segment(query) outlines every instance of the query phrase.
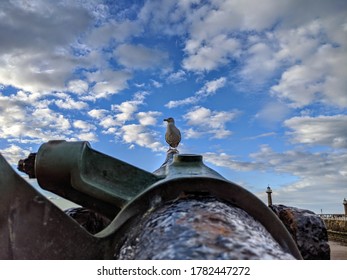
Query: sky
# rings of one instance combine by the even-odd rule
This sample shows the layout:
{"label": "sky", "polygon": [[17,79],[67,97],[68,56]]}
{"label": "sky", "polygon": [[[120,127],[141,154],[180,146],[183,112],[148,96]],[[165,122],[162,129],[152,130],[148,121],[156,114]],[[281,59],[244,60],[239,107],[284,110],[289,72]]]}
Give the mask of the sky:
{"label": "sky", "polygon": [[25,158],[49,140],[88,141],[94,149],[151,172],[157,169],[164,162],[168,146],[164,138],[166,127],[164,118],[173,117],[182,134],[178,152],[203,155],[204,163],[229,180],[242,186],[266,202],[266,186],[273,189],[273,202],[311,210],[317,213],[343,213],[342,201],[347,195],[347,4],[344,0],[168,0],[158,1],[100,0],[60,1],[30,0],[1,0],[0,6],[0,152],[15,169],[19,159]]}

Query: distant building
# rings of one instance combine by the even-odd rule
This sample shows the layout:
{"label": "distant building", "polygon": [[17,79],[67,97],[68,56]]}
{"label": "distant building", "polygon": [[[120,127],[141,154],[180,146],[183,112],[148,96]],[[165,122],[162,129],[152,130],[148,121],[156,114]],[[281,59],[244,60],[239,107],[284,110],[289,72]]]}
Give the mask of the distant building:
{"label": "distant building", "polygon": [[268,206],[271,206],[272,204],[272,190],[268,184],[268,186],[266,192],[268,196]]}

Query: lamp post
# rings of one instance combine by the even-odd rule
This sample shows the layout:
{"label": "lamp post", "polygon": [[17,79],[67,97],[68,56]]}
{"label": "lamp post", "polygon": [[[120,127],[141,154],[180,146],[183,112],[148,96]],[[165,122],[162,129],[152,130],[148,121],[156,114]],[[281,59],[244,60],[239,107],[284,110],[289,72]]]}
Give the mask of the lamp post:
{"label": "lamp post", "polygon": [[268,185],[266,192],[268,196],[268,206],[271,206],[272,204],[272,198],[271,193],[272,195],[272,190]]}
{"label": "lamp post", "polygon": [[343,201],[345,215],[347,216],[347,201],[345,197]]}

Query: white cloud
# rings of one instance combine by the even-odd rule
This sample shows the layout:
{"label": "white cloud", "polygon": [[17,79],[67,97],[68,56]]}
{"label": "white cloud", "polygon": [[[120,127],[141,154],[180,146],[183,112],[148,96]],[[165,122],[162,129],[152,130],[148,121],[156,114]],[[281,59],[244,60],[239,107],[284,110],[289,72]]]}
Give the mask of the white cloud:
{"label": "white cloud", "polygon": [[257,135],[245,138],[245,139],[252,140],[258,139],[261,138],[275,136],[278,134],[274,132],[267,132],[269,133],[264,133]]}
{"label": "white cloud", "polygon": [[11,164],[12,164],[16,165],[20,159],[24,159],[25,158],[29,155],[30,151],[22,148],[14,144],[12,144],[6,148],[0,150],[0,154],[4,156],[5,159]]}
{"label": "white cloud", "polygon": [[115,117],[120,123],[124,123],[132,119],[134,114],[138,109],[138,105],[141,103],[137,101],[127,101],[125,102],[120,103],[122,104],[113,105],[112,108],[117,114],[116,113]]}
{"label": "white cloud", "polygon": [[286,202],[289,205],[297,204],[309,209],[311,204],[320,205],[325,206],[328,200],[333,205],[341,201],[346,192],[345,187],[345,183],[347,179],[347,171],[345,163],[347,160],[346,154],[336,153],[313,153],[298,151],[288,151],[281,153],[277,153],[273,151],[267,146],[263,146],[259,152],[251,155],[256,161],[264,165],[268,170],[280,173],[285,173],[293,175],[297,177],[297,181],[283,186],[280,190],[276,190],[277,194],[276,203],[282,203]]}
{"label": "white cloud", "polygon": [[88,114],[89,115],[94,118],[99,119],[103,118],[107,113],[108,111],[105,109],[93,109],[89,111]]}
{"label": "white cloud", "polygon": [[69,120],[65,118],[62,114],[54,112],[54,111],[48,108],[37,108],[33,110],[32,115],[32,120],[35,124],[37,122],[43,127],[48,127],[52,129],[53,132],[53,130],[60,131],[66,131],[70,128],[70,124]]}
{"label": "white cloud", "polygon": [[[347,158],[346,154],[334,152],[330,153],[319,152],[315,153],[306,152],[298,150],[290,150],[278,153],[274,151],[267,145],[262,145],[259,151],[250,155],[251,161],[239,161],[234,159],[234,157],[224,153],[205,153],[203,158],[207,161],[217,166],[228,168],[237,171],[260,171],[264,173],[277,174],[287,174],[293,176],[293,182],[289,182],[283,185],[276,185],[270,178],[269,183],[274,190],[273,197],[274,204],[282,203],[287,205],[300,207],[306,209],[311,209],[318,212],[320,207],[327,211],[327,208],[334,208],[336,204],[341,202],[346,193],[345,183],[347,179],[347,170],[346,166]],[[257,194],[265,200],[265,186],[264,192]],[[262,187],[258,185],[256,188]]]}
{"label": "white cloud", "polygon": [[[257,42],[249,47],[246,52],[244,64],[239,73],[241,77],[249,83],[251,83],[254,87],[258,87],[262,84],[268,81],[275,73],[280,65],[280,60],[276,57],[276,53],[274,49],[266,43],[261,41]],[[261,40],[260,38],[257,40]]]}
{"label": "white cloud", "polygon": [[2,38],[8,38],[3,43],[4,48],[1,49],[2,52],[6,50],[31,49],[36,48],[49,50],[56,46],[63,46],[72,41],[76,35],[85,30],[91,20],[91,17],[87,10],[81,7],[77,7],[68,3],[51,2],[32,0],[29,5],[27,1],[1,1],[0,7],[2,18],[0,32]]}
{"label": "white cloud", "polygon": [[154,151],[164,151],[165,149],[163,145],[157,140],[158,136],[156,132],[149,130],[146,126],[142,125],[134,124],[130,124],[128,125],[124,125],[119,128],[119,132],[116,133],[118,137],[120,137],[125,143],[132,144],[136,144],[139,146],[148,148]]}
{"label": "white cloud", "polygon": [[156,88],[160,88],[164,85],[163,84],[157,81],[152,79],[151,81],[152,85]]}
{"label": "white cloud", "polygon": [[192,71],[210,71],[216,69],[221,66],[228,64],[231,58],[240,56],[240,50],[241,46],[238,40],[233,38],[229,38],[225,35],[219,34],[214,37],[202,42],[197,43],[193,40],[187,41],[185,50],[188,55],[188,57],[184,59],[182,64],[185,69]]}
{"label": "white cloud", "polygon": [[66,98],[64,99],[55,100],[55,104],[60,108],[62,109],[73,110],[80,110],[84,109],[88,107],[88,105],[86,102],[80,101],[76,101],[71,98],[72,97],[66,96]]}
{"label": "white cloud", "polygon": [[[131,100],[125,101],[119,104],[111,104],[110,110],[102,109],[94,109],[89,111],[88,115],[98,120],[98,124],[104,129],[103,133],[108,134],[114,134],[117,130],[115,127],[123,126],[126,123],[135,119],[135,113],[139,110],[139,106],[145,103],[144,102],[147,92],[137,92]],[[141,117],[143,118],[142,122],[147,122],[149,126],[152,121],[154,121],[154,117],[160,113],[156,112],[150,112],[146,113],[142,112],[136,115],[137,118]]]}
{"label": "white cloud", "polygon": [[226,80],[225,76],[211,81],[206,82],[206,83],[203,87],[203,88],[199,90],[198,94],[204,94],[209,95],[213,94],[219,89],[225,86]]}
{"label": "white cloud", "polygon": [[142,26],[137,22],[133,21],[127,20],[121,21],[109,20],[108,22],[91,30],[90,34],[88,34],[86,41],[89,46],[95,48],[99,48],[107,46],[114,40],[118,42],[123,42],[130,38],[130,37],[138,35],[142,30]]}
{"label": "white cloud", "polygon": [[314,20],[295,28],[283,29],[276,30],[274,36],[278,39],[279,47],[278,57],[288,59],[293,62],[297,59],[301,60],[308,56],[312,54],[312,50],[314,50],[318,48],[320,44],[319,37],[323,31],[323,27],[320,20],[314,18]]}
{"label": "white cloud", "polygon": [[262,5],[254,5],[254,1],[250,0],[242,1],[231,1],[225,0],[223,1],[213,1],[209,2],[208,6],[195,10],[191,17],[192,22],[191,35],[201,41],[209,39],[217,34],[225,33],[237,30],[252,30],[259,31],[270,27],[278,17],[279,17],[285,12],[284,7],[287,6],[286,1],[272,1],[270,0],[262,1]]}
{"label": "white cloud", "polygon": [[67,118],[60,113],[54,111],[47,107],[47,102],[40,102],[40,99],[36,99],[36,103],[31,103],[22,101],[24,98],[22,92],[20,95],[2,96],[0,93],[0,109],[2,113],[0,116],[0,137],[9,141],[23,142],[30,142],[39,143],[43,141],[47,141],[53,139],[67,139],[72,132],[70,122]]}
{"label": "white cloud", "polygon": [[[131,148],[134,148],[134,144],[156,151],[163,151],[163,146],[158,140],[158,135],[156,131],[148,128],[150,126],[155,126],[157,123],[157,118],[163,113],[156,111],[138,112],[140,106],[144,104],[145,98],[148,93],[146,92],[137,92],[131,100],[125,101],[119,104],[111,104],[111,110],[99,109],[94,109],[88,112],[89,115],[99,121],[99,125],[105,130],[101,131],[105,134],[114,135],[123,142],[129,144]],[[78,122],[73,124],[81,128],[85,126],[89,127],[87,123],[82,123]],[[134,121],[139,120],[139,124],[129,123]]]}
{"label": "white cloud", "polygon": [[169,83],[179,83],[187,79],[186,75],[187,75],[185,71],[181,70],[177,70],[179,71],[172,73],[167,77],[166,81]]}
{"label": "white cloud", "polygon": [[181,100],[172,100],[168,102],[165,106],[170,109],[173,108],[181,106],[183,106],[191,104],[195,104],[199,102],[200,100],[196,95],[195,96],[191,96]]}
{"label": "white cloud", "polygon": [[94,142],[98,141],[98,139],[97,135],[93,132],[80,132],[82,133],[77,133],[76,137],[78,137],[76,138],[82,141]]}
{"label": "white cloud", "polygon": [[211,111],[210,109],[203,107],[196,107],[183,116],[183,117],[187,122],[189,126],[193,126],[196,128],[190,128],[187,132],[186,137],[197,137],[202,135],[211,134],[213,138],[221,139],[229,136],[233,133],[231,131],[225,128],[227,122],[232,121],[239,113],[235,111],[227,112],[229,111]]}
{"label": "white cloud", "polygon": [[[346,166],[344,163],[347,159],[347,155],[338,153],[326,153],[322,152],[313,153],[297,150],[290,150],[279,153],[275,152],[267,145],[262,145],[259,151],[250,155],[252,161],[235,161],[232,156],[222,153],[206,153],[206,160],[207,160],[217,166],[226,167],[233,170],[244,171],[256,170],[290,174],[295,176],[300,179],[293,185],[298,186],[308,185],[322,187],[326,184],[331,184],[339,188],[344,188],[342,182],[346,180],[347,172]],[[305,182],[300,184],[299,181]]]}
{"label": "white cloud", "polygon": [[73,126],[78,129],[79,129],[84,132],[88,132],[92,130],[96,130],[96,127],[94,125],[82,120],[76,120],[73,122]]}
{"label": "white cloud", "polygon": [[145,97],[148,94],[145,92],[135,94],[134,98],[132,100],[123,102],[120,104],[115,104],[111,106],[112,111],[116,111],[115,119],[120,125],[123,124],[128,121],[132,120],[134,118],[134,114],[137,110],[138,112],[138,107],[144,103]]}
{"label": "white cloud", "polygon": [[297,107],[302,107],[310,104],[314,102],[321,102],[342,107],[347,107],[347,98],[345,91],[347,88],[347,83],[343,77],[346,72],[347,58],[346,51],[342,49],[338,49],[331,46],[323,45],[314,53],[305,59],[303,64],[295,65],[291,67],[283,73],[281,79],[278,84],[272,87],[272,93],[282,98],[287,99],[292,102],[292,106]]}
{"label": "white cloud", "polygon": [[89,86],[87,82],[83,80],[70,80],[68,84],[68,90],[74,93],[79,94],[83,94],[87,92]]}
{"label": "white cloud", "polygon": [[79,139],[89,141],[97,141],[97,136],[90,130],[96,130],[95,126],[84,121],[80,120],[71,120],[66,116],[59,112],[52,109],[48,106],[54,104],[61,108],[79,110],[83,109],[87,107],[87,103],[75,101],[68,95],[64,93],[55,93],[54,96],[62,99],[49,99],[51,96],[38,93],[34,93],[19,91],[8,96],[0,94],[0,111],[2,111],[0,118],[0,137],[8,142],[17,143],[21,149],[28,144],[39,144],[54,139],[63,139],[73,141]]}
{"label": "white cloud", "polygon": [[[185,56],[182,62],[183,68],[190,71],[206,71],[217,70],[224,66],[228,66],[233,76],[238,76],[245,80],[240,86],[253,89],[259,85],[267,85],[272,86],[272,94],[291,103],[295,107],[302,107],[317,101],[342,107],[347,106],[347,97],[345,93],[347,86],[344,76],[346,72],[347,58],[346,20],[345,15],[346,4],[339,1],[287,1],[262,1],[262,5],[254,5],[254,1],[221,1],[190,2],[184,1],[169,1],[165,7],[159,7],[157,2],[147,2],[141,13],[142,19],[149,22],[154,29],[169,34],[181,35],[187,33],[184,50]],[[197,100],[193,96],[178,103],[171,103],[170,105],[188,104]],[[278,77],[282,77],[276,85],[273,81]],[[160,10],[160,13],[153,13],[151,9]],[[308,8],[311,13],[304,13]],[[171,16],[177,13],[182,16]],[[234,61],[238,61],[234,69]]]}
{"label": "white cloud", "polygon": [[293,143],[299,143],[315,145],[323,145],[332,147],[337,148],[347,148],[347,132],[346,128],[347,120],[347,115],[336,115],[334,116],[303,117],[295,117],[285,121],[284,123],[286,127],[290,128],[292,130],[289,134],[292,138]]}
{"label": "white cloud", "polygon": [[45,96],[44,94],[36,92],[33,93],[29,92],[25,92],[21,90],[20,90],[16,92],[16,93],[9,96],[2,96],[0,92],[0,97],[3,101],[7,99],[10,100],[18,102],[18,104],[24,103],[27,104],[32,104],[36,103],[36,107],[45,106],[47,106],[48,102],[42,98],[46,97]]}
{"label": "white cloud", "polygon": [[30,1],[30,3],[19,1],[1,1],[0,6],[1,13],[0,36],[2,39],[0,51],[0,83],[7,85],[11,85],[26,91],[37,92],[56,90],[63,90],[65,86],[65,82],[79,63],[69,52],[69,44],[73,43],[76,37],[88,27],[91,17],[85,9],[76,7],[67,3],[63,4],[55,2]]}
{"label": "white cloud", "polygon": [[7,85],[12,85],[23,90],[33,92],[38,92],[59,91],[65,89],[65,81],[72,71],[75,66],[70,56],[66,55],[37,52],[25,51],[27,52],[13,52],[0,56],[0,83]]}
{"label": "white cloud", "polygon": [[[159,1],[145,1],[144,5],[141,10],[138,16],[141,23],[148,25],[153,32],[157,32],[161,34],[171,35],[175,35],[184,33],[186,22],[185,23],[186,16],[190,11],[190,3],[184,4],[186,1],[165,0],[165,5]],[[198,2],[194,0],[191,3]]]}
{"label": "white cloud", "polygon": [[106,129],[109,129],[115,126],[117,126],[121,125],[120,123],[114,116],[110,115],[107,115],[101,119],[100,120],[99,125]]}
{"label": "white cloud", "polygon": [[253,162],[244,162],[236,160],[231,156],[224,153],[218,153],[220,154],[209,152],[203,154],[204,160],[213,164],[216,166],[229,168],[230,169],[238,171],[248,171],[256,169],[260,167],[255,163]]}
{"label": "white cloud", "polygon": [[162,114],[161,112],[153,111],[149,111],[147,112],[139,112],[137,115],[137,117],[141,125],[146,126],[153,126],[157,124],[157,117],[161,116]]}
{"label": "white cloud", "polygon": [[118,129],[119,128],[114,127],[110,127],[102,131],[102,134],[109,135],[115,135],[117,133]]}
{"label": "white cloud", "polygon": [[345,16],[336,10],[336,15],[333,16],[328,13],[320,18],[311,20],[299,27],[288,29],[275,31],[274,34],[279,44],[278,57],[287,61],[290,65],[283,72],[281,78],[278,83],[272,87],[272,94],[281,98],[289,101],[293,107],[303,107],[318,102],[341,107],[347,107],[347,95],[345,94],[347,87],[347,83],[344,77],[347,70],[347,39],[341,39],[346,37],[346,30],[342,27],[346,20]]}
{"label": "white cloud", "polygon": [[137,69],[144,70],[150,68],[157,68],[159,67],[163,69],[167,68],[169,63],[168,59],[168,55],[166,52],[155,49],[153,49],[140,45],[123,44],[119,46],[114,52],[115,58],[116,56],[118,62],[124,66],[131,69]]}
{"label": "white cloud", "polygon": [[191,104],[195,104],[207,97],[215,94],[217,90],[224,87],[226,83],[226,77],[222,77],[217,79],[206,82],[204,86],[192,96],[186,98],[181,100],[171,101],[168,102],[165,106],[169,108],[172,108]]}
{"label": "white cloud", "polygon": [[[164,149],[162,143],[158,139],[157,131],[149,129],[149,126],[155,126],[157,122],[157,117],[161,116],[161,112],[156,111],[140,112],[136,113],[139,109],[140,106],[144,104],[145,99],[148,94],[147,92],[139,92],[135,94],[131,100],[125,101],[119,104],[111,104],[111,110],[99,109],[94,109],[88,112],[89,115],[99,121],[99,125],[104,128],[103,133],[116,136],[116,138],[121,139],[121,141],[130,145],[131,149],[133,149],[135,144],[139,146],[147,148],[153,151],[163,151]],[[78,128],[87,132],[90,129],[94,129],[95,127],[83,121],[76,121],[73,125]],[[140,124],[128,123],[135,120],[138,120]],[[89,133],[91,138],[93,139],[94,135]],[[86,138],[88,134],[82,136]]]}
{"label": "white cloud", "polygon": [[273,170],[280,173],[289,173],[301,179],[305,179],[305,183],[307,184],[320,186],[326,184],[332,184],[341,188],[343,187],[342,181],[346,180],[347,170],[344,163],[347,159],[347,155],[338,153],[326,153],[322,152],[312,153],[308,152],[291,150],[280,153],[276,153],[268,145],[263,145],[259,152],[252,154],[251,157],[264,166],[267,170]]}
{"label": "white cloud", "polygon": [[[189,31],[189,39],[186,41],[185,48],[186,57],[183,62],[185,69],[193,71],[210,71],[231,63],[236,59],[240,59],[245,48],[244,43],[241,38],[234,36],[236,32],[244,32],[245,38],[249,35],[247,32],[251,31],[253,34],[271,28],[286,11],[288,4],[286,1],[262,1],[261,5],[254,5],[254,1],[210,1],[206,2],[202,5],[186,11],[187,23],[186,27]],[[253,62],[249,61],[247,67],[244,71],[244,75],[253,75],[257,60],[254,55]],[[273,62],[268,61],[264,58],[262,61],[266,63],[267,71],[272,71],[275,66]],[[266,72],[261,72],[262,76]]]}
{"label": "white cloud", "polygon": [[122,71],[103,70],[99,70],[95,72],[87,73],[86,75],[90,83],[95,83],[91,90],[91,94],[92,94],[91,98],[96,99],[101,98],[105,98],[111,95],[116,94],[127,87],[127,80],[131,78],[132,76],[130,73]]}
{"label": "white cloud", "polygon": [[190,128],[184,131],[185,136],[187,139],[194,138],[199,138],[204,135],[204,132],[195,130],[196,129]]}

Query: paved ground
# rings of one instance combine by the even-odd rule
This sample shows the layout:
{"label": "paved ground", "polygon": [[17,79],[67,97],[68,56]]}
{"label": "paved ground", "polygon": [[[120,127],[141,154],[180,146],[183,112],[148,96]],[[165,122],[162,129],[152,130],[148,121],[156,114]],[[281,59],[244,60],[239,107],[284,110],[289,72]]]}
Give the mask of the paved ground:
{"label": "paved ground", "polygon": [[329,243],[331,251],[331,260],[347,260],[347,246],[335,241],[329,241]]}

